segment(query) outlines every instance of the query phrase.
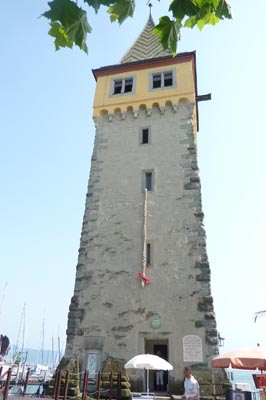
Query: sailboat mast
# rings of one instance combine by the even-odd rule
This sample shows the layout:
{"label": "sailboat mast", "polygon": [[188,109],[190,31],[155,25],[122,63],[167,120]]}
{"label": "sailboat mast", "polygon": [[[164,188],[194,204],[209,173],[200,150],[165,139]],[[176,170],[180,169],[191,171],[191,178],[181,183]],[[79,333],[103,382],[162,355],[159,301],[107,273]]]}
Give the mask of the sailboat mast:
{"label": "sailboat mast", "polygon": [[22,332],[22,336],[21,353],[21,358],[25,357],[24,356],[24,352],[25,338],[25,329],[26,313],[26,304],[24,303],[23,313]]}
{"label": "sailboat mast", "polygon": [[41,355],[42,365],[44,365],[44,317],[43,317],[42,332],[42,340]]}
{"label": "sailboat mast", "polygon": [[54,354],[54,338],[52,335],[52,365],[53,369],[55,365]]}
{"label": "sailboat mast", "polygon": [[61,357],[61,353],[60,342],[60,338],[58,335],[58,359],[59,357],[58,363],[60,363]]}
{"label": "sailboat mast", "polygon": [[[20,337],[23,324],[24,326],[25,320],[25,308],[26,306],[24,302],[22,313],[21,319],[20,323],[19,328],[15,349],[13,361],[15,363],[18,357],[20,352],[19,347],[20,341]],[[24,334],[22,341],[24,347]]]}
{"label": "sailboat mast", "polygon": [[2,313],[3,305],[5,297],[6,288],[7,286],[7,281],[4,286],[2,300],[1,299],[0,312],[0,319],[2,315]]}

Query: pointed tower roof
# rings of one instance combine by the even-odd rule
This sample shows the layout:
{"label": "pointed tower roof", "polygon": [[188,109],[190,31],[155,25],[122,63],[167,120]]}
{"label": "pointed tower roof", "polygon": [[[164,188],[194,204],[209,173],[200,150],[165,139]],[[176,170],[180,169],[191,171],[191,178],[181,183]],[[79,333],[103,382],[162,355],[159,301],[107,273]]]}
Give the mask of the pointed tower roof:
{"label": "pointed tower roof", "polygon": [[127,52],[124,56],[121,61],[122,64],[137,61],[150,59],[165,56],[170,54],[170,52],[163,49],[161,43],[160,45],[159,37],[152,32],[155,26],[153,19],[150,15],[146,24],[142,32],[137,39],[131,48]]}

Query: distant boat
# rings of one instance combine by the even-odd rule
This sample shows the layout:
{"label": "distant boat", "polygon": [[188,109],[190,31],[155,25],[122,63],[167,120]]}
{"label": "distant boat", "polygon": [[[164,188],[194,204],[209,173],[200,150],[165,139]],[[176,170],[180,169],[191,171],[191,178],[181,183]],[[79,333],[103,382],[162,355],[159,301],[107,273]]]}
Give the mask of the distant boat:
{"label": "distant boat", "polygon": [[32,380],[39,380],[46,381],[51,379],[55,371],[55,369],[46,365],[37,364],[31,369],[30,378]]}
{"label": "distant boat", "polygon": [[[56,370],[52,367],[40,364],[32,365],[20,363],[20,364],[9,363],[5,361],[0,361],[0,368],[2,368],[2,375],[11,368],[12,371],[11,376],[11,382],[17,383],[26,379],[26,375],[29,368],[30,370],[29,377],[29,381],[39,383],[37,382],[50,381],[55,371]],[[4,375],[3,381],[5,381],[8,375]]]}
{"label": "distant boat", "polygon": [[[12,370],[11,379],[15,379],[16,375],[17,377],[18,372],[22,373],[22,367],[13,363],[9,363],[3,360],[1,361],[0,362],[0,368],[2,368],[2,375],[6,372],[11,368]],[[2,379],[5,380],[6,380],[6,376]]]}

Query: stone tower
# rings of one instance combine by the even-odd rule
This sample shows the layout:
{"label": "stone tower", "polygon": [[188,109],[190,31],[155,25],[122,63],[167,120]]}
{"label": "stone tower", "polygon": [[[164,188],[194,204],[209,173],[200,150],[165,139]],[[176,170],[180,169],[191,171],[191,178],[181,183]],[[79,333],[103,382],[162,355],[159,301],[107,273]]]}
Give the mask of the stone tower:
{"label": "stone tower", "polygon": [[[174,366],[174,370],[164,376],[165,390],[173,391],[182,375],[183,366],[189,365],[198,370],[210,370],[210,361],[218,352],[218,342],[215,317],[210,287],[210,270],[206,250],[206,242],[201,201],[201,190],[197,159],[198,101],[202,99],[197,93],[195,52],[179,54],[175,57],[163,51],[156,36],[152,32],[154,24],[150,16],[143,31],[119,64],[92,70],[97,81],[93,113],[96,130],[81,238],[74,293],[71,302],[68,319],[66,357],[79,357],[84,369],[89,369],[90,374],[101,369],[108,359],[124,363],[136,354],[158,352]],[[141,391],[144,378],[143,370],[135,370],[133,378]],[[154,379],[151,371],[150,388],[154,389]]]}

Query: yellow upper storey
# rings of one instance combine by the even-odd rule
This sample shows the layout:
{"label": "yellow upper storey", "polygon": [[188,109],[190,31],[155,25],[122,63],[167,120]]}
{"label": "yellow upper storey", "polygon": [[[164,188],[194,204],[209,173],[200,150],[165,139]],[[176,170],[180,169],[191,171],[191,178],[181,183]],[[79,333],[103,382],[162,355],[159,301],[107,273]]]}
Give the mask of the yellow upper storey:
{"label": "yellow upper storey", "polygon": [[[164,107],[168,104],[176,105],[182,101],[196,103],[197,90],[196,86],[195,53],[184,53],[174,58],[168,56],[144,61],[105,67],[93,71],[97,81],[94,102],[93,116],[96,117],[106,113],[111,114],[118,112],[124,113],[130,110],[136,111],[143,108],[150,109],[154,106]],[[125,84],[129,85],[125,90]]]}

